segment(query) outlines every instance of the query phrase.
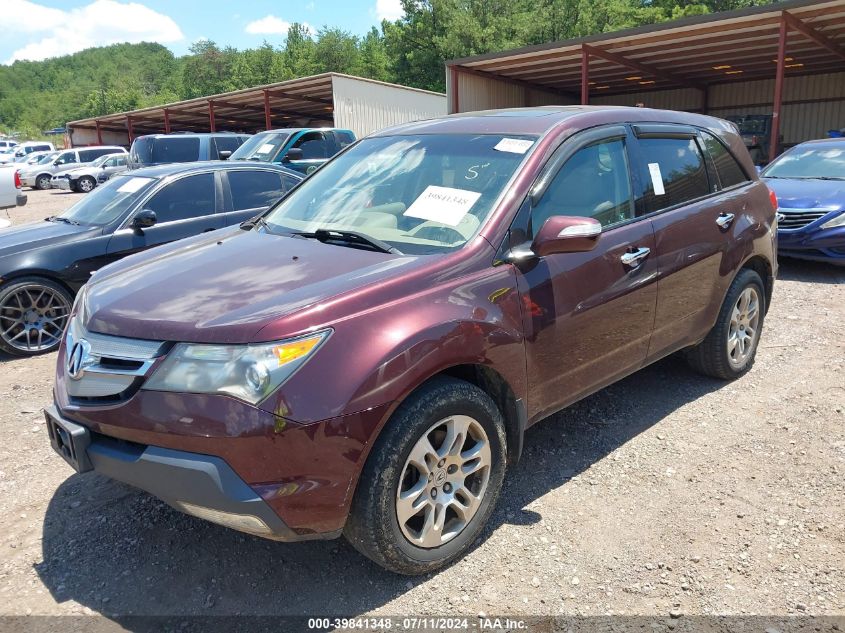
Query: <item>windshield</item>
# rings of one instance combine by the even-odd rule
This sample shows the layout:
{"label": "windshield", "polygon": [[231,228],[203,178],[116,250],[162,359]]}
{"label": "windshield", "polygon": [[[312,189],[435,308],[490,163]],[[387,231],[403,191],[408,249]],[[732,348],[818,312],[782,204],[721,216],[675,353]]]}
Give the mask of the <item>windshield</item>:
{"label": "windshield", "polygon": [[53,152],[42,157],[36,161],[36,164],[46,164],[53,161],[58,155],[58,152]]}
{"label": "windshield", "polygon": [[104,226],[118,219],[138,200],[145,194],[155,180],[151,178],[136,177],[121,174],[115,176],[104,184],[95,189],[59,216],[78,224],[86,226]]}
{"label": "windshield", "polygon": [[228,160],[254,160],[264,162],[273,162],[281,149],[285,144],[290,135],[285,132],[264,132],[255,135],[250,138],[233,152]]}
{"label": "windshield", "polygon": [[433,254],[460,248],[476,234],[535,140],[523,137],[505,138],[499,135],[417,135],[413,136],[376,137],[363,140],[331,161],[307,179],[287,197],[265,218],[270,231],[286,233],[312,233],[320,229],[358,232],[379,240],[407,254]]}
{"label": "windshield", "polygon": [[825,147],[799,146],[777,158],[769,167],[762,172],[763,177],[779,178],[830,179],[845,180],[845,143],[840,147]]}
{"label": "windshield", "polygon": [[101,156],[91,162],[91,167],[100,167],[114,155],[112,154],[107,154],[102,156]]}
{"label": "windshield", "polygon": [[200,138],[196,137],[184,136],[173,136],[171,137],[141,137],[133,141],[130,152],[130,161],[135,164],[149,164],[187,162],[199,161]]}

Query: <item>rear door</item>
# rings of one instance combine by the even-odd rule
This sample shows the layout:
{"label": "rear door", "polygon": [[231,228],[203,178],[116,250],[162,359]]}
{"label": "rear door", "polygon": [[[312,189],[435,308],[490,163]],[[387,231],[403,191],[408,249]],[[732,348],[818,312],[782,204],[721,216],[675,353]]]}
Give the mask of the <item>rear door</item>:
{"label": "rear door", "polygon": [[649,351],[649,360],[697,342],[704,337],[714,322],[733,272],[733,266],[725,263],[731,237],[731,224],[742,212],[745,203],[741,185],[723,193],[699,132],[696,128],[677,125],[633,125],[636,137],[636,162],[643,185],[646,210],[651,215],[655,232],[658,279],[658,298],[654,331]]}
{"label": "rear door", "polygon": [[113,234],[108,247],[108,253],[111,261],[142,250],[223,227],[222,216],[218,211],[219,201],[223,198],[220,193],[221,185],[214,171],[184,176],[168,182],[157,190],[142,204],[138,206],[138,210],[151,210],[156,213],[157,223],[151,227],[138,231],[131,229],[131,216],[123,226]]}
{"label": "rear door", "polygon": [[551,413],[641,367],[645,359],[652,330],[657,296],[655,246],[651,220],[638,216],[629,152],[630,134],[625,126],[613,126],[584,132],[565,142],[549,163],[537,183],[543,189],[530,211],[528,239],[553,215],[594,217],[600,221],[604,230],[590,252],[553,254],[516,266],[518,285],[524,308],[530,407],[538,417]]}
{"label": "rear door", "polygon": [[237,169],[220,172],[224,177],[224,193],[226,197],[226,210],[222,215],[224,226],[238,224],[262,213],[283,196],[292,186],[290,177],[283,178],[280,172],[269,169]]}

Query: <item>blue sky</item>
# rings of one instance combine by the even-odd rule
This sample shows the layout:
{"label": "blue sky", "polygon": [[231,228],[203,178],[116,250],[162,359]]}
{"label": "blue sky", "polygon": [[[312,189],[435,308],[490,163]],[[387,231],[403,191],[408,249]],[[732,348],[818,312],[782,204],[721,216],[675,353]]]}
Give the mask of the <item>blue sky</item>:
{"label": "blue sky", "polygon": [[360,35],[384,19],[396,19],[401,13],[400,0],[245,0],[238,2],[222,0],[3,0],[0,22],[0,63],[7,64],[18,59],[43,59],[73,52],[89,47],[119,42],[156,41],[166,45],[178,55],[185,54],[193,41],[203,38],[239,48],[258,46],[265,39],[275,44],[282,44],[288,23],[304,22],[316,30],[325,25],[336,26]]}

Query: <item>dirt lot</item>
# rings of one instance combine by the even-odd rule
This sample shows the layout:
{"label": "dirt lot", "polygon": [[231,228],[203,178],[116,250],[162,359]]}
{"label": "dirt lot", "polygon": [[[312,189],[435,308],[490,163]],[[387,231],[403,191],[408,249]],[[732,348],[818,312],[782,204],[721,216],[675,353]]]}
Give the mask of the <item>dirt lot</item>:
{"label": "dirt lot", "polygon": [[[700,377],[675,358],[658,363],[533,428],[527,435],[524,459],[511,473],[486,537],[465,559],[438,574],[416,579],[395,577],[367,562],[342,541],[279,545],[181,515],[143,493],[92,474],[76,475],[50,450],[40,410],[49,401],[54,355],[27,360],[0,358],[0,614],[368,614],[670,614],[845,614],[845,269],[784,261],[754,371],[732,385]],[[30,205],[11,213],[12,222],[33,221],[57,212],[79,196],[60,192],[30,192]]]}

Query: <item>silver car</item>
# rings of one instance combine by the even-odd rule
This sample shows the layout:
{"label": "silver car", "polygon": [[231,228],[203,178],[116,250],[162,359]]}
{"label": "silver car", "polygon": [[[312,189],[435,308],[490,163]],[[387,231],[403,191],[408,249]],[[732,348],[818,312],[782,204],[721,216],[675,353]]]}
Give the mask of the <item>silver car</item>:
{"label": "silver car", "polygon": [[126,170],[127,166],[128,153],[124,152],[103,155],[88,165],[60,172],[54,175],[51,180],[51,188],[87,193],[94,189],[98,185],[109,179],[114,174]]}
{"label": "silver car", "polygon": [[54,174],[88,164],[103,155],[114,153],[125,153],[125,149],[119,146],[99,146],[93,147],[74,148],[60,151],[52,162],[34,165],[21,169],[20,174],[22,185],[28,187],[36,189],[49,189],[51,185],[51,179]]}

